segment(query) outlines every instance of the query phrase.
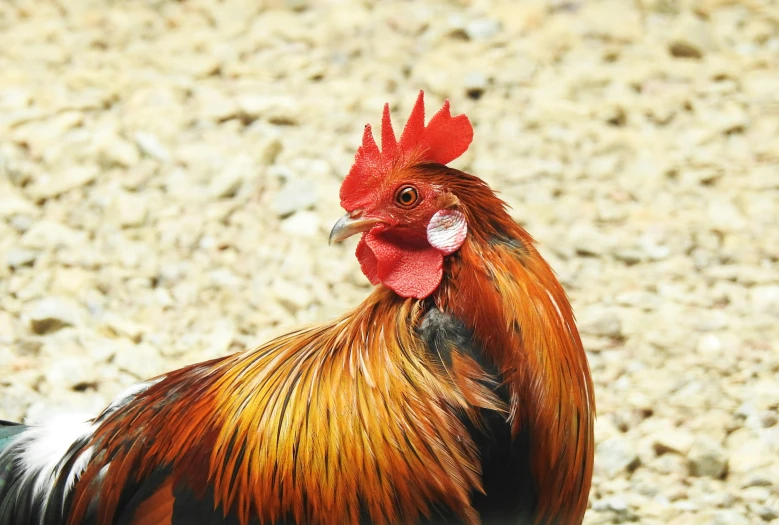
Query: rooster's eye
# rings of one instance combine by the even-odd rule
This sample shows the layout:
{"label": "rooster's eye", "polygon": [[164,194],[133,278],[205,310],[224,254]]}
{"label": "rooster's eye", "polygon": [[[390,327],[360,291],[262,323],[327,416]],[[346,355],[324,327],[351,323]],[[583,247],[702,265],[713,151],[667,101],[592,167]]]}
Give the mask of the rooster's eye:
{"label": "rooster's eye", "polygon": [[409,208],[414,206],[418,202],[419,198],[417,190],[411,186],[402,186],[396,193],[395,199],[397,204],[405,208]]}

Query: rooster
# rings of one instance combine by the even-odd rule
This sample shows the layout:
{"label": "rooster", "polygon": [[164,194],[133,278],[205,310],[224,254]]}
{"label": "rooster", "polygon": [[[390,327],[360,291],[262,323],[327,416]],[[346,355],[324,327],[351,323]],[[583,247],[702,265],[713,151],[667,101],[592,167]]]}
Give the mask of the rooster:
{"label": "rooster", "polygon": [[466,115],[452,116],[448,100],[426,125],[422,91],[398,140],[385,104],[379,150],[369,125],[339,195],[346,213],[331,230],[331,243],[362,234],[355,253],[364,274],[376,287],[363,303],[335,321],[289,333],[248,351],[185,367],[131,387],[93,420],[69,419],[31,427],[6,422],[0,423],[0,525],[89,525],[310,524],[314,525],[399,524],[581,524],[586,509],[592,474],[594,397],[587,361],[565,292],[534,246],[532,238],[510,218],[505,205],[481,179],[446,166],[469,148],[474,132]]}

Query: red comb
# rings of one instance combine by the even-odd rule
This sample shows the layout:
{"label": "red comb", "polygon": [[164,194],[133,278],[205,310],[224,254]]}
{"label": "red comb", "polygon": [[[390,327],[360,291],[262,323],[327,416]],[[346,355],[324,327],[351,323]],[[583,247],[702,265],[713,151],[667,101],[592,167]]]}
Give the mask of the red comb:
{"label": "red comb", "polygon": [[445,101],[443,106],[431,119],[426,127],[424,123],[424,92],[420,91],[417,100],[399,140],[396,140],[390,118],[389,105],[385,104],[382,118],[381,133],[381,152],[374,139],[370,124],[365,126],[362,143],[355,156],[355,162],[342,184],[340,192],[341,204],[344,209],[351,211],[359,207],[370,188],[375,187],[393,166],[398,166],[412,157],[419,161],[445,164],[457,158],[466,151],[473,138],[473,129],[466,115],[451,116],[449,100]]}

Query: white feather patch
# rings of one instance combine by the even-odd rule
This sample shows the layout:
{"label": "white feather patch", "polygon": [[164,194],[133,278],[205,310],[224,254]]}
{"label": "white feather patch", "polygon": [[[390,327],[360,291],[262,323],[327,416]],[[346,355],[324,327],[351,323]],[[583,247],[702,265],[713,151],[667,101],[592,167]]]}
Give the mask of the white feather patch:
{"label": "white feather patch", "polygon": [[[44,511],[49,502],[50,495],[54,482],[61,472],[64,457],[75,443],[91,436],[107,416],[129,403],[139,394],[163,379],[162,377],[149,381],[133,384],[124,391],[111,403],[95,421],[90,415],[78,414],[57,415],[47,419],[41,424],[29,427],[20,434],[18,439],[7,452],[16,451],[24,474],[29,480],[34,481],[32,499],[39,502]],[[65,489],[66,493],[71,490],[92,459],[94,448],[90,447],[79,453],[66,478]]]}
{"label": "white feather patch", "polygon": [[94,426],[89,417],[82,414],[71,414],[52,417],[40,426],[34,426],[27,429],[20,435],[18,446],[24,470],[35,476],[34,497],[42,497],[46,500],[45,495],[50,489],[60,467],[61,461],[70,448],[76,441],[86,438],[94,432]]}
{"label": "white feather patch", "polygon": [[445,255],[449,255],[459,249],[464,242],[467,236],[467,222],[465,216],[462,212],[455,210],[439,210],[431,219],[427,227],[427,238],[429,243],[440,251]]}
{"label": "white feather patch", "polygon": [[93,447],[90,447],[80,453],[73,465],[67,477],[65,489],[66,494],[72,489],[77,480],[86,469],[93,454]]}

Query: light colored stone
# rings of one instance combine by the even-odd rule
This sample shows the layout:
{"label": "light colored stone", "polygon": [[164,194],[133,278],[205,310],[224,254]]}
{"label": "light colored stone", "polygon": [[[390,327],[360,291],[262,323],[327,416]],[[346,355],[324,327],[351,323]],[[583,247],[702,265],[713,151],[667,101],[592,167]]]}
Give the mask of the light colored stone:
{"label": "light colored stone", "polygon": [[279,216],[285,217],[297,211],[305,210],[314,206],[317,201],[317,196],[310,182],[302,179],[292,178],[285,182],[285,183],[276,195],[274,202],[274,209]]}
{"label": "light colored stone", "polygon": [[66,355],[59,358],[45,371],[44,376],[46,382],[53,385],[61,385],[71,389],[80,389],[85,390],[89,388],[95,388],[100,381],[98,372],[88,361],[84,356],[72,356]]}
{"label": "light colored stone", "polygon": [[7,256],[7,263],[9,267],[16,269],[28,266],[32,266],[39,255],[37,251],[22,249],[15,249],[15,248],[8,251]]}
{"label": "light colored stone", "polygon": [[82,322],[83,318],[81,307],[71,300],[55,297],[48,297],[31,304],[26,307],[23,315],[27,320],[30,330],[36,334],[44,334],[51,333],[66,327],[77,326]]}
{"label": "light colored stone", "polygon": [[283,149],[283,145],[281,140],[275,133],[264,137],[256,152],[257,159],[261,165],[272,165]]}
{"label": "light colored stone", "polygon": [[37,216],[39,211],[35,205],[23,197],[15,193],[13,190],[0,187],[0,218],[6,218],[18,215]]}
{"label": "light colored stone", "polygon": [[124,340],[117,340],[115,354],[114,363],[120,370],[128,373],[138,380],[145,380],[165,372],[165,366],[159,351],[151,345],[144,343],[134,345]]}
{"label": "light colored stone", "polygon": [[728,467],[728,458],[724,449],[721,444],[709,437],[704,435],[699,435],[695,439],[691,446],[688,456],[691,474],[695,476],[709,477],[717,479],[725,475]]}
{"label": "light colored stone", "polygon": [[609,243],[608,239],[592,226],[581,224],[573,227],[570,233],[570,237],[574,247],[579,254],[586,256],[599,256],[605,253],[609,248]]}
{"label": "light colored stone", "polygon": [[672,453],[687,456],[695,441],[695,435],[682,429],[668,429],[658,432],[653,438],[653,446],[657,454]]}
{"label": "light colored stone", "polygon": [[108,134],[101,138],[98,144],[98,150],[103,164],[109,167],[116,166],[126,168],[137,165],[140,159],[140,154],[137,146],[124,138],[112,134]]}
{"label": "light colored stone", "polygon": [[316,213],[309,211],[299,211],[284,219],[281,224],[281,231],[293,235],[308,237],[313,237],[320,233],[320,221],[319,217]]}
{"label": "light colored stone", "polygon": [[135,133],[134,138],[139,149],[145,154],[157,160],[164,162],[168,161],[170,159],[170,155],[167,149],[162,145],[157,137],[151,133],[139,131]]}
{"label": "light colored stone", "polygon": [[283,279],[276,279],[272,286],[273,294],[277,301],[291,312],[295,312],[310,305],[312,299],[310,291],[304,287],[290,282]]}
{"label": "light colored stone", "polygon": [[470,93],[479,96],[487,89],[489,80],[486,75],[478,71],[472,71],[467,73],[463,81],[464,88]]}
{"label": "light colored stone", "polygon": [[596,447],[595,460],[595,469],[603,475],[613,477],[627,472],[631,472],[640,465],[640,459],[634,448],[633,444],[627,439],[623,437],[615,437],[602,442]]}
{"label": "light colored stone", "polygon": [[107,211],[110,217],[121,227],[137,227],[143,225],[146,219],[148,212],[148,207],[146,199],[142,196],[134,193],[121,191],[123,192],[117,192],[112,204]]}
{"label": "light colored stone", "polygon": [[28,249],[33,250],[53,249],[59,247],[71,247],[81,245],[86,241],[86,236],[84,232],[73,229],[60,223],[48,220],[44,220],[34,223],[25,233],[21,239],[21,246]]}
{"label": "light colored stone", "polygon": [[641,15],[635,4],[621,2],[617,0],[610,0],[586,5],[582,14],[588,25],[588,29],[596,35],[609,41],[626,42],[637,40],[644,36]]}
{"label": "light colored stone", "polygon": [[464,27],[465,32],[470,39],[475,40],[484,40],[489,39],[497,35],[501,29],[501,23],[497,20],[486,18],[476,19],[466,23]]}
{"label": "light colored stone", "polygon": [[748,525],[752,524],[749,518],[743,513],[736,510],[722,509],[711,512],[711,519],[708,523],[712,525]]}
{"label": "light colored stone", "polygon": [[701,58],[708,52],[716,49],[717,44],[708,25],[697,16],[689,12],[685,12],[677,19],[669,41],[669,51],[673,56],[683,58]]}
{"label": "light colored stone", "polygon": [[757,286],[750,289],[750,297],[752,301],[754,312],[767,313],[779,317],[779,285],[767,285],[765,286]]}
{"label": "light colored stone", "polygon": [[218,173],[209,186],[209,193],[216,198],[231,198],[236,195],[244,183],[258,177],[258,167],[254,165],[250,157],[246,155],[241,155],[234,159]]}
{"label": "light colored stone", "polygon": [[760,474],[770,469],[773,462],[772,458],[774,454],[769,444],[764,440],[757,437],[751,429],[741,428],[729,435],[727,440],[728,454],[730,458],[729,467],[729,471],[737,475],[756,476],[760,477]]}
{"label": "light colored stone", "polygon": [[129,319],[115,313],[108,312],[101,317],[101,321],[113,334],[124,337],[136,343],[140,342],[144,333],[147,329],[143,326]]}
{"label": "light colored stone", "polygon": [[583,333],[587,333],[598,336],[617,338],[622,337],[622,322],[617,312],[611,309],[596,307],[591,307],[581,313],[580,328]]}
{"label": "light colored stone", "polygon": [[16,330],[14,326],[14,318],[8,313],[0,310],[0,344],[5,345],[10,345],[16,338]]}
{"label": "light colored stone", "polygon": [[206,119],[220,122],[237,116],[239,110],[238,106],[234,100],[223,92],[219,90],[207,87],[199,87],[195,93],[200,117]]}
{"label": "light colored stone", "polygon": [[717,355],[722,351],[723,345],[719,337],[714,334],[704,334],[699,340],[697,347],[698,352],[708,355]]}
{"label": "light colored stone", "polygon": [[668,258],[672,251],[668,247],[658,243],[658,241],[648,236],[643,236],[638,239],[638,244],[643,253],[651,260],[662,260]]}
{"label": "light colored stone", "polygon": [[93,182],[99,176],[99,169],[95,166],[73,166],[54,173],[46,174],[38,180],[27,190],[33,199],[38,200],[42,200],[56,197],[62,194]]}
{"label": "light colored stone", "polygon": [[290,125],[299,123],[301,119],[301,104],[292,97],[281,95],[262,95],[258,94],[248,95],[242,95],[237,97],[237,104],[240,111],[249,119],[262,119],[275,124],[283,124]]}

